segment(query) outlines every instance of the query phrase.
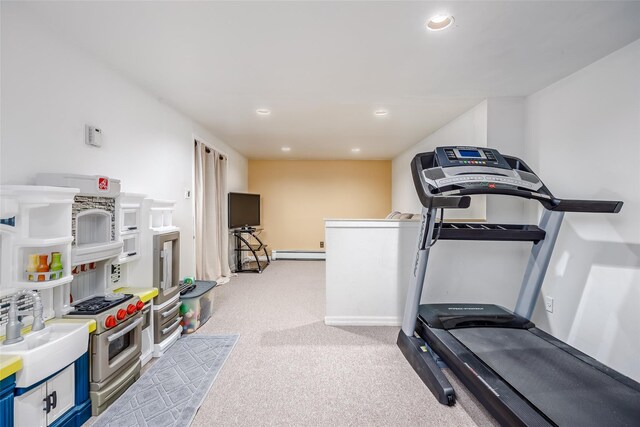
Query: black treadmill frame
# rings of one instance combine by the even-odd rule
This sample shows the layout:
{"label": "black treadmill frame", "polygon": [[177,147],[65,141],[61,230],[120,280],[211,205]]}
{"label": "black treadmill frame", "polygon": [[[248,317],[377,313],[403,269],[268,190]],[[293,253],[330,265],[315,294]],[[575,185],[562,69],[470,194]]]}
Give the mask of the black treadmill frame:
{"label": "black treadmill frame", "polygon": [[[433,152],[417,154],[411,163],[414,182],[418,195],[423,206],[421,230],[418,240],[418,247],[407,297],[402,329],[399,333],[397,344],[416,372],[442,404],[451,405],[455,404],[455,392],[435,360],[441,358],[453,372],[502,425],[554,426],[554,422],[537,408],[448,331],[430,326],[418,313],[420,299],[435,228],[436,209],[468,208],[471,194],[498,194],[537,200],[545,209],[539,225],[516,225],[512,228],[492,224],[482,229],[461,228],[444,224],[438,232],[441,240],[470,240],[529,241],[533,243],[532,252],[515,309],[516,313],[526,319],[530,318],[536,298],[540,290],[562,221],[564,212],[585,212],[618,213],[623,202],[614,201],[563,200],[555,197],[543,183],[537,193],[515,188],[490,189],[486,188],[473,188],[442,191],[433,187],[424,180],[423,170],[427,176],[432,170],[442,175]],[[532,327],[527,330],[613,378],[640,391],[639,384],[596,361],[585,354],[536,328]],[[521,159],[509,156],[502,156],[513,169],[536,175]],[[478,174],[489,173],[479,169]],[[476,172],[470,168],[469,174]]]}

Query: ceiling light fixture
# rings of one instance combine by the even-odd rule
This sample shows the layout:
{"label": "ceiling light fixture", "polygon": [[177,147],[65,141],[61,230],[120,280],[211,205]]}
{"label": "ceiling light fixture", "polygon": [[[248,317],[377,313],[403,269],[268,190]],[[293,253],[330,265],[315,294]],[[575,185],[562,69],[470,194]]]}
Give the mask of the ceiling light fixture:
{"label": "ceiling light fixture", "polygon": [[267,109],[257,109],[256,112],[259,115],[270,115],[271,113],[271,111]]}
{"label": "ceiling light fixture", "polygon": [[291,150],[291,148],[289,147],[283,147],[280,149],[284,152],[290,152]]}
{"label": "ceiling light fixture", "polygon": [[377,110],[373,113],[377,116],[385,116],[389,113],[387,112],[389,111],[385,110],[380,109],[382,110]]}
{"label": "ceiling light fixture", "polygon": [[361,149],[359,148],[353,148],[350,150],[354,153],[357,153],[361,151]]}
{"label": "ceiling light fixture", "polygon": [[438,14],[433,16],[428,20],[427,24],[427,28],[432,31],[440,31],[445,29],[451,26],[454,22],[454,16],[447,14]]}

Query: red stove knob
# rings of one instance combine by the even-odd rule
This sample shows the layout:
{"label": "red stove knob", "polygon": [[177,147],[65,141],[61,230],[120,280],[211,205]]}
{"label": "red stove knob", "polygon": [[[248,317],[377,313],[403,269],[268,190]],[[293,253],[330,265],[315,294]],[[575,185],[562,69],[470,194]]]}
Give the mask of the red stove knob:
{"label": "red stove knob", "polygon": [[117,325],[115,324],[117,323],[115,318],[113,315],[109,315],[105,320],[104,324],[106,328],[111,328]]}
{"label": "red stove knob", "polygon": [[144,303],[142,301],[138,301],[136,305],[136,309],[139,311],[143,309],[144,307]]}
{"label": "red stove knob", "polygon": [[119,320],[124,320],[127,314],[125,310],[123,309],[119,309],[116,314],[116,318]]}
{"label": "red stove knob", "polygon": [[126,311],[128,312],[126,313],[130,315],[135,313],[136,311],[136,306],[132,305],[134,304],[129,304]]}

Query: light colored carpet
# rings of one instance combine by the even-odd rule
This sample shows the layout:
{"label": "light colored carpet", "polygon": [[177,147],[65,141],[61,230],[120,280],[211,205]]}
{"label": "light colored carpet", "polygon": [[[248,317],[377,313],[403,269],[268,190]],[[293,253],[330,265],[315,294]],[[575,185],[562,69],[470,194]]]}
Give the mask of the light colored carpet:
{"label": "light colored carpet", "polygon": [[261,274],[243,273],[215,290],[214,315],[196,334],[240,333],[240,339],[193,421],[193,427],[238,425],[251,426],[275,425],[298,426],[457,426],[496,425],[494,421],[455,379],[449,376],[458,394],[458,403],[452,408],[438,403],[407,362],[395,344],[399,327],[331,327],[324,325],[325,301],[325,263],[317,261],[275,261]]}

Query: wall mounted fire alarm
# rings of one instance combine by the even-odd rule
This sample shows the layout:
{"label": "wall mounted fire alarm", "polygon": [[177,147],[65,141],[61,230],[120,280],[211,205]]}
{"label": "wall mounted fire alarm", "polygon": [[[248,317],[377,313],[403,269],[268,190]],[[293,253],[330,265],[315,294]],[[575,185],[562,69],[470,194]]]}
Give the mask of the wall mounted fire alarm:
{"label": "wall mounted fire alarm", "polygon": [[85,125],[85,144],[97,147],[102,147],[102,133],[101,129],[89,125]]}

